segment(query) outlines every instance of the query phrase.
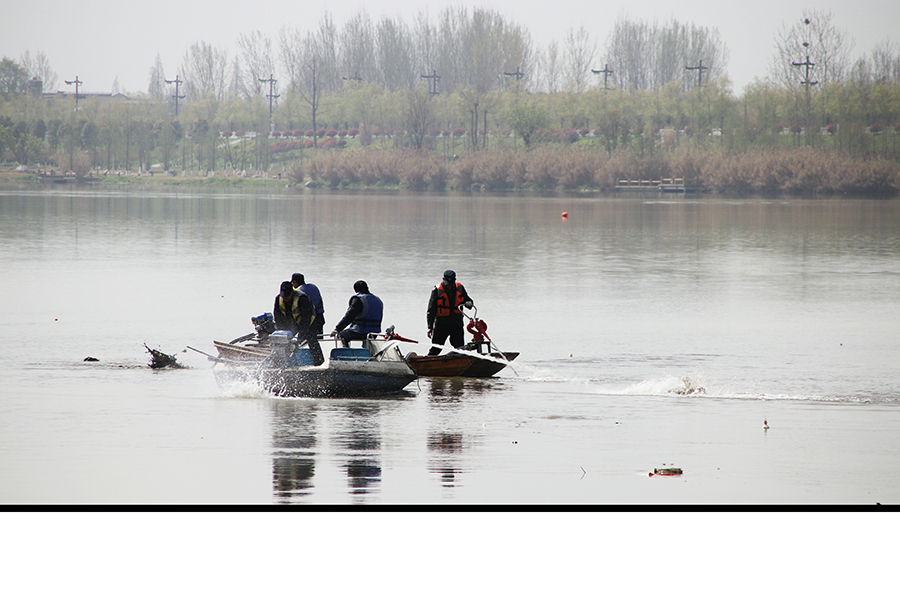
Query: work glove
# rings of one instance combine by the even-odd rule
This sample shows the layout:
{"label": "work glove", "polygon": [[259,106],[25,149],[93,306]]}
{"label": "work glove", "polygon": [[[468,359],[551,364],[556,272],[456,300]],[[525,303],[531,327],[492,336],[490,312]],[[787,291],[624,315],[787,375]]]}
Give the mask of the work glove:
{"label": "work glove", "polygon": [[464,306],[468,309],[472,309],[474,305],[472,300],[467,300],[466,302],[465,300]]}

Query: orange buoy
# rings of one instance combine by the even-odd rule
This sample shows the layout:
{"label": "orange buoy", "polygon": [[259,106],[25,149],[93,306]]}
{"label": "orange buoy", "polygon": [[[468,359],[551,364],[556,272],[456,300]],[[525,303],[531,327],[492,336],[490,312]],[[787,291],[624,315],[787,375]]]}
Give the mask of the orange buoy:
{"label": "orange buoy", "polygon": [[567,218],[568,216],[568,212],[562,212],[562,218]]}

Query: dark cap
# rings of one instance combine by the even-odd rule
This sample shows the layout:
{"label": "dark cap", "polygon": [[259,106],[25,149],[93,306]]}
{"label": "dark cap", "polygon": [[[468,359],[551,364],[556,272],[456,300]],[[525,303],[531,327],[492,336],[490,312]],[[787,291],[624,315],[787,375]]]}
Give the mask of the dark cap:
{"label": "dark cap", "polygon": [[456,276],[456,275],[455,271],[451,270],[446,270],[443,274],[443,278],[449,280],[455,280]]}
{"label": "dark cap", "polygon": [[354,283],[353,288],[357,293],[370,293],[366,282],[362,280],[359,280]]}
{"label": "dark cap", "polygon": [[303,274],[299,273],[294,273],[291,279],[291,283],[298,283],[301,285],[305,284],[305,278]]}
{"label": "dark cap", "polygon": [[290,281],[286,281],[281,283],[280,290],[280,295],[284,296],[288,296],[292,294],[294,290],[292,285]]}

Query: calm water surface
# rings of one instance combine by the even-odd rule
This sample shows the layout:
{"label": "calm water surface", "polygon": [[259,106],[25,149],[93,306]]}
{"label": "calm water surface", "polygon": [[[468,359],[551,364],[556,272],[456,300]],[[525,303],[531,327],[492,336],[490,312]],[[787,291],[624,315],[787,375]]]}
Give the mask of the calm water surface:
{"label": "calm water surface", "polygon": [[[671,198],[598,198],[384,193],[86,189],[0,190],[0,503],[185,503],[446,504],[896,503],[900,497],[900,461],[900,303],[900,203],[893,200],[814,199],[786,201]],[[339,321],[358,278],[385,301],[385,321],[405,336],[424,342],[427,295],[446,268],[456,269],[500,349],[522,352],[512,367],[491,380],[420,379],[393,399],[278,399],[256,389],[218,389],[206,358],[186,347],[213,352],[212,339],[229,340],[251,331],[250,317],[270,310],[280,283],[297,270],[321,288],[326,305],[326,328]],[[153,371],[143,343],[177,355],[184,369]],[[664,464],[684,468],[681,478],[647,477]],[[685,379],[703,392],[684,396]],[[404,349],[424,353],[428,347],[420,342]]]}

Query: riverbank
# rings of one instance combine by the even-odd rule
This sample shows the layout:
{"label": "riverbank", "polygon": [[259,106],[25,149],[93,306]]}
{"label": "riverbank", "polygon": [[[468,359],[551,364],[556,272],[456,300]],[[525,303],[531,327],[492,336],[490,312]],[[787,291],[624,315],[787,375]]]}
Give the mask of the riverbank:
{"label": "riverbank", "polygon": [[97,175],[79,180],[52,179],[35,171],[24,172],[0,168],[0,184],[79,183],[117,185],[297,187],[321,187],[333,189],[394,189],[471,192],[486,191],[615,193],[623,188],[622,182],[647,182],[653,192],[652,182],[679,181],[693,192],[729,196],[827,196],[900,197],[900,162],[878,157],[860,158],[828,150],[807,148],[762,150],[742,153],[710,149],[687,148],[636,155],[630,152],[607,153],[591,148],[562,149],[542,147],[529,151],[487,150],[448,157],[429,151],[374,149],[316,152],[286,165],[286,172],[271,172],[248,176],[219,171],[219,175],[207,177],[152,171],[137,174]]}

